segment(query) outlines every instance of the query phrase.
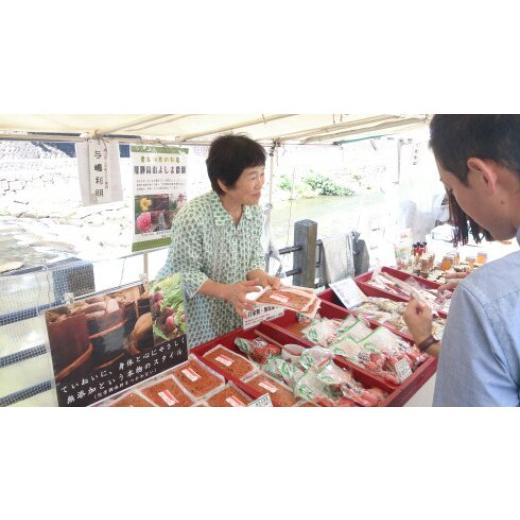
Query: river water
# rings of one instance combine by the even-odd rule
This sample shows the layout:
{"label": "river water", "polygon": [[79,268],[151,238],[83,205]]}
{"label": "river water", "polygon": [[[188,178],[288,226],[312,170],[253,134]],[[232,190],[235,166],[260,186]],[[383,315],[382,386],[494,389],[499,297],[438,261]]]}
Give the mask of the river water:
{"label": "river water", "polygon": [[276,246],[280,248],[288,245],[292,245],[294,241],[294,223],[299,220],[306,219],[315,220],[318,224],[318,237],[337,234],[352,229],[363,231],[379,226],[380,221],[384,221],[386,214],[393,209],[393,201],[388,200],[384,193],[378,191],[347,197],[337,197],[325,196],[314,198],[278,202],[274,204],[271,220],[272,237]]}

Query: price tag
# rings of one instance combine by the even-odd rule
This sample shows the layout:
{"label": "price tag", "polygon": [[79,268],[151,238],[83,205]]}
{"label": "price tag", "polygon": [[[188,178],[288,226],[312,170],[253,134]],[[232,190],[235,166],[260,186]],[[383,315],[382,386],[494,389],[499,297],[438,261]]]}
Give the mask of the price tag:
{"label": "price tag", "polygon": [[259,398],[252,402],[247,405],[250,407],[273,407],[272,402],[269,394],[264,394]]}
{"label": "price tag", "polygon": [[272,393],[276,393],[277,389],[275,386],[266,381],[261,381],[258,385],[265,389],[269,392]]}
{"label": "price tag", "polygon": [[223,355],[220,355],[215,358],[215,359],[222,364],[227,367],[229,367],[233,364],[233,360]]}
{"label": "price tag", "polygon": [[402,358],[404,359],[399,360],[395,365],[395,368],[399,381],[402,382],[412,375],[412,372],[410,368],[409,364],[406,359]]}
{"label": "price tag", "polygon": [[233,396],[230,396],[226,398],[226,401],[230,406],[235,407],[240,407],[245,406],[245,403],[244,403],[239,399],[238,398]]}
{"label": "price tag", "polygon": [[351,308],[361,304],[366,300],[366,296],[351,277],[330,284],[331,288],[346,308]]}
{"label": "price tag", "polygon": [[177,400],[169,390],[164,390],[166,391],[160,391],[158,394],[161,399],[169,406],[173,406],[179,402]]}
{"label": "price tag", "polygon": [[279,317],[284,314],[284,309],[280,307],[273,306],[267,305],[259,305],[252,311],[248,312],[247,316],[243,320],[243,329],[247,330],[258,326],[261,322],[274,319]]}
{"label": "price tag", "polygon": [[186,368],[181,371],[191,382],[196,382],[200,377],[195,371],[190,368]]}

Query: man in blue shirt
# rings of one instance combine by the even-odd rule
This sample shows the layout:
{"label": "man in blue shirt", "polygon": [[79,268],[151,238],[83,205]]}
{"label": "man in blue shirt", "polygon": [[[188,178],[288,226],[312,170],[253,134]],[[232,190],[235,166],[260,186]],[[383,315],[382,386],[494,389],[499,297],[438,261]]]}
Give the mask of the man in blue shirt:
{"label": "man in blue shirt", "polygon": [[[519,406],[520,399],[520,252],[516,252],[482,267],[460,282],[454,293],[442,345],[431,335],[431,310],[421,302],[412,300],[405,313],[405,320],[419,348],[435,355],[440,354],[434,398],[434,406]],[[520,244],[520,115],[435,115],[431,123],[431,144],[441,178],[458,212],[472,219],[472,232],[479,227],[498,240],[510,239],[515,236]],[[459,223],[459,230],[465,226],[465,235],[467,239],[467,221]]]}

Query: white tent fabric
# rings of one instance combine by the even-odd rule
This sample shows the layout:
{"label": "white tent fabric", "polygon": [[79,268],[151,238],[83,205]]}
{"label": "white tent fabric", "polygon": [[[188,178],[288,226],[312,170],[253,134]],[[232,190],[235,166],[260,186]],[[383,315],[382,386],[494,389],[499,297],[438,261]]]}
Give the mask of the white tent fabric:
{"label": "white tent fabric", "polygon": [[88,137],[113,137],[122,142],[136,140],[191,144],[206,144],[222,133],[244,133],[265,144],[276,142],[283,144],[330,144],[347,139],[351,136],[355,138],[387,134],[424,126],[429,118],[425,115],[363,115],[341,114],[153,114],[144,115],[130,114],[116,115],[16,114],[0,114],[0,139],[10,138],[39,140],[81,140]]}

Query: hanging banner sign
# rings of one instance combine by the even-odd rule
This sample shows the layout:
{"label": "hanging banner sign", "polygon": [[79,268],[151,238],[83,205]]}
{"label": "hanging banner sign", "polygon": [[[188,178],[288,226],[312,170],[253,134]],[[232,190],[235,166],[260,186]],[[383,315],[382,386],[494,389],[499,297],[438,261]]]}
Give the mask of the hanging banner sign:
{"label": "hanging banner sign", "polygon": [[100,139],[92,139],[85,142],[76,144],[76,153],[78,164],[82,202],[85,205],[91,205],[121,201],[123,198],[120,167],[119,143],[114,141],[107,141]]}
{"label": "hanging banner sign", "polygon": [[170,243],[170,231],[173,218],[186,201],[187,181],[187,168],[188,148],[169,146],[152,146],[136,145],[130,147],[134,182],[134,230],[133,251],[139,251],[164,246]]}

